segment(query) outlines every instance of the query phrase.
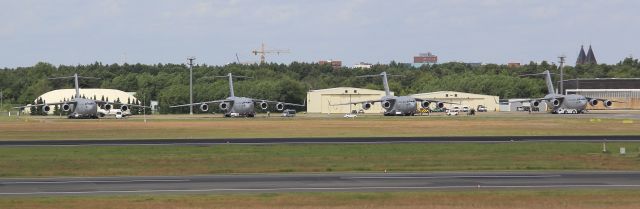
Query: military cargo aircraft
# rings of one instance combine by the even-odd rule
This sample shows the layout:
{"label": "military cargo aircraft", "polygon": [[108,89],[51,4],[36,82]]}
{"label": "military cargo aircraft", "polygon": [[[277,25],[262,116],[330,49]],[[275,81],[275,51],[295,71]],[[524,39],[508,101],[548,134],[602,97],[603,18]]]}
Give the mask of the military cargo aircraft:
{"label": "military cargo aircraft", "polygon": [[206,112],[209,108],[209,104],[218,104],[218,107],[225,112],[224,115],[226,117],[254,117],[256,114],[255,107],[256,105],[262,109],[267,110],[270,104],[275,104],[275,108],[279,111],[283,111],[286,106],[305,106],[305,104],[298,104],[275,101],[266,100],[262,99],[256,99],[244,97],[235,97],[234,91],[233,78],[249,78],[245,76],[235,76],[230,73],[225,76],[215,76],[218,77],[228,77],[229,84],[230,94],[226,99],[210,101],[188,104],[169,106],[172,108],[190,106],[199,106],[200,110]]}
{"label": "military cargo aircraft", "polygon": [[556,114],[579,114],[584,113],[587,105],[595,106],[601,102],[606,108],[610,108],[613,104],[613,102],[622,102],[618,101],[614,101],[606,99],[588,97],[576,94],[567,94],[569,95],[559,94],[555,93],[555,92],[551,77],[551,73],[547,70],[541,73],[533,74],[522,75],[524,76],[535,75],[544,75],[548,91],[548,94],[542,98],[525,99],[515,100],[510,101],[510,103],[517,102],[529,102],[533,106],[537,107],[543,102],[547,103],[547,107],[551,107],[551,113]]}
{"label": "military cargo aircraft", "polygon": [[15,107],[13,108],[22,109],[29,107],[42,107],[43,112],[47,112],[51,110],[50,105],[61,105],[61,110],[66,112],[69,111],[68,118],[73,119],[94,119],[98,118],[101,114],[98,110],[98,106],[102,106],[104,109],[109,110],[115,105],[119,105],[121,110],[125,111],[129,109],[129,106],[144,107],[144,106],[119,103],[115,102],[111,102],[89,99],[84,98],[80,97],[80,93],[78,80],[79,78],[92,79],[98,79],[100,78],[78,76],[77,73],[72,76],[67,77],[49,78],[50,79],[64,79],[73,78],[75,85],[75,95],[71,100],[67,101],[49,103],[37,104]]}
{"label": "military cargo aircraft", "polygon": [[377,100],[371,100],[354,102],[337,104],[332,104],[332,106],[343,105],[354,105],[361,104],[363,109],[367,110],[371,108],[373,104],[380,102],[384,110],[384,116],[414,116],[417,112],[417,103],[420,103],[421,107],[428,108],[431,103],[435,103],[436,107],[440,108],[444,107],[445,102],[427,99],[420,98],[416,98],[411,96],[395,96],[391,95],[390,90],[388,84],[388,76],[392,76],[383,71],[382,73],[376,75],[372,75],[356,76],[360,78],[373,77],[382,77],[385,94],[386,95]]}

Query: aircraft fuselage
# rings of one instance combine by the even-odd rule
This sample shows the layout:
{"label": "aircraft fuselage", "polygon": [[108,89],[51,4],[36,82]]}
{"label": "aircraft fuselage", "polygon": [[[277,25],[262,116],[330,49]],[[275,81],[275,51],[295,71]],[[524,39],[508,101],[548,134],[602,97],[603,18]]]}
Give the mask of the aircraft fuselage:
{"label": "aircraft fuselage", "polygon": [[241,116],[252,117],[256,115],[255,106],[253,100],[254,99],[243,97],[228,97],[227,100],[231,100],[234,101],[230,104],[230,107],[226,110],[225,115],[226,117],[235,116]]}
{"label": "aircraft fuselage", "polygon": [[[547,107],[551,107],[553,113],[558,113],[558,111],[563,109],[571,111],[572,110],[576,110],[578,114],[585,110],[589,102],[587,98],[585,96],[572,94],[568,95],[553,94],[549,94],[544,97],[546,99],[545,102],[547,103]],[[560,100],[560,105],[558,106],[554,106],[553,103],[553,98],[558,98],[560,97],[564,97],[564,99]]]}
{"label": "aircraft fuselage", "polygon": [[[414,115],[417,111],[417,102],[415,98],[408,96],[383,96],[381,106],[385,109],[384,116],[405,116]],[[385,107],[385,101],[390,103],[388,108]],[[394,100],[388,100],[390,99],[396,99]]]}
{"label": "aircraft fuselage", "polygon": [[76,119],[85,118],[98,118],[98,110],[97,105],[95,101],[90,99],[76,98],[72,100],[75,101],[75,105],[71,104],[71,108],[72,112],[68,115],[68,118],[78,118]]}

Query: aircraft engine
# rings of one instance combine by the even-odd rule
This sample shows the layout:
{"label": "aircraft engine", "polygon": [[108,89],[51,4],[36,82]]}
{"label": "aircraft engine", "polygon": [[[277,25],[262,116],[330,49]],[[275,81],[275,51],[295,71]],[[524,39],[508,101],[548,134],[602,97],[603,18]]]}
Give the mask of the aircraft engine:
{"label": "aircraft engine", "polygon": [[421,107],[424,108],[428,108],[431,103],[432,102],[427,101],[423,101],[421,104]]}
{"label": "aircraft engine", "polygon": [[209,104],[208,106],[205,102],[205,104],[200,105],[200,110],[204,112],[207,112],[209,109]]}
{"label": "aircraft engine", "polygon": [[532,104],[534,107],[538,107],[540,105],[540,101],[536,101],[538,100],[534,101],[533,100]]}
{"label": "aircraft engine", "polygon": [[113,106],[112,105],[107,103],[107,104],[104,105],[104,109],[107,110],[113,109],[112,108]]}
{"label": "aircraft engine", "polygon": [[372,105],[371,103],[367,102],[366,102],[362,104],[363,109],[366,110],[370,109]]}
{"label": "aircraft engine", "polygon": [[47,105],[45,104],[44,106],[43,104],[42,111],[44,112],[48,112],[52,109]]}
{"label": "aircraft engine", "polygon": [[286,106],[282,103],[278,103],[276,104],[276,108],[279,112],[280,111],[284,110],[284,106]]}
{"label": "aircraft engine", "polygon": [[122,112],[124,112],[128,110],[130,108],[126,105],[122,105],[120,108]]}
{"label": "aircraft engine", "polygon": [[268,103],[263,101],[264,102],[260,102],[259,105],[261,109],[266,110],[268,107]]}
{"label": "aircraft engine", "polygon": [[608,100],[606,100],[603,102],[604,106],[608,108],[612,106],[613,102],[612,104],[612,101]]}
{"label": "aircraft engine", "polygon": [[69,111],[70,109],[70,105],[66,103],[65,102],[62,106],[62,110],[65,111]]}
{"label": "aircraft engine", "polygon": [[552,99],[551,102],[554,107],[559,107],[561,104],[560,100],[556,99]]}
{"label": "aircraft engine", "polygon": [[438,102],[437,104],[436,102],[436,107],[439,108],[444,108],[445,104],[442,102]]}
{"label": "aircraft engine", "polygon": [[391,108],[391,102],[389,101],[384,101],[383,100],[382,105],[384,109],[388,109]]}
{"label": "aircraft engine", "polygon": [[225,102],[219,104],[219,108],[222,110],[227,110],[229,108],[229,104]]}
{"label": "aircraft engine", "polygon": [[592,100],[589,100],[589,104],[592,106],[596,106],[598,104],[598,100],[594,99],[590,99]]}

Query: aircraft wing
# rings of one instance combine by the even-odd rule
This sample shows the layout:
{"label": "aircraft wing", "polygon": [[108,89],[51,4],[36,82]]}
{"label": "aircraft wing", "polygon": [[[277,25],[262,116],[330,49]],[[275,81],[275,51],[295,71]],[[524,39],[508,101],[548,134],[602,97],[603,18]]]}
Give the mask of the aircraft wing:
{"label": "aircraft wing", "polygon": [[415,97],[416,101],[421,102],[425,101],[432,102],[439,102],[447,104],[456,104],[461,105],[461,103],[448,102],[436,100],[423,98],[416,98]]}
{"label": "aircraft wing", "polygon": [[233,102],[233,100],[228,100],[224,99],[226,100],[216,100],[203,102],[188,104],[178,105],[170,106],[171,108],[180,107],[184,107],[200,105],[205,104],[211,104],[227,102]]}
{"label": "aircraft wing", "polygon": [[509,101],[509,103],[527,102],[538,101],[549,101],[553,99],[557,99],[562,101],[564,98],[564,96],[555,96],[557,97],[545,98],[539,98],[521,99],[517,99]]}
{"label": "aircraft wing", "polygon": [[95,100],[96,104],[103,105],[103,104],[120,105],[124,105],[133,107],[137,107],[150,108],[149,106],[138,105],[134,104],[127,104],[116,102],[110,102],[98,100]]}
{"label": "aircraft wing", "polygon": [[381,100],[383,99],[380,99],[376,100],[369,100],[353,102],[343,103],[333,104],[329,103],[330,106],[348,105],[354,104],[353,105],[365,103],[369,103],[373,104],[377,102],[388,101],[392,101],[396,99],[389,99]]}
{"label": "aircraft wing", "polygon": [[626,102],[622,101],[611,100],[600,98],[586,97],[587,100],[596,100],[604,102],[607,101],[615,102],[620,103],[624,103]]}
{"label": "aircraft wing", "polygon": [[31,104],[23,106],[13,107],[15,109],[21,109],[33,107],[38,107],[46,105],[55,105],[68,104],[74,104],[77,102],[73,101],[68,101],[66,102],[57,102],[51,103],[35,104]]}
{"label": "aircraft wing", "polygon": [[289,106],[299,106],[303,107],[306,106],[306,99],[305,102],[302,104],[289,103],[276,101],[266,100],[256,99],[252,99],[254,103],[265,102],[273,104],[279,103]]}

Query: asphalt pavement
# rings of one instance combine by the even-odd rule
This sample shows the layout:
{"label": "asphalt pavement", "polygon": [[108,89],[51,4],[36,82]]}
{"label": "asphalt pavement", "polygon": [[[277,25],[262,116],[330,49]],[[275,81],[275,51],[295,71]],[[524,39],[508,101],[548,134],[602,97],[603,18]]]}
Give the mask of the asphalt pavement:
{"label": "asphalt pavement", "polygon": [[421,173],[317,173],[263,174],[210,175],[188,176],[152,176],[130,177],[87,177],[53,178],[0,178],[0,196],[101,195],[147,194],[162,193],[229,193],[268,192],[323,192],[346,191],[419,191],[442,190],[486,190],[509,189],[576,189],[617,188],[640,189],[640,172],[616,171],[563,171],[561,172],[443,172]]}
{"label": "asphalt pavement", "polygon": [[12,140],[0,141],[0,146],[76,146],[99,145],[119,146],[140,145],[197,145],[220,144],[245,144],[249,145],[256,144],[329,144],[352,143],[418,143],[441,142],[504,142],[527,141],[562,141],[585,142],[622,141],[640,141],[640,135],[636,136],[462,136],[422,137],[321,137],[299,138],[245,138],[223,139],[124,139],[102,140]]}

